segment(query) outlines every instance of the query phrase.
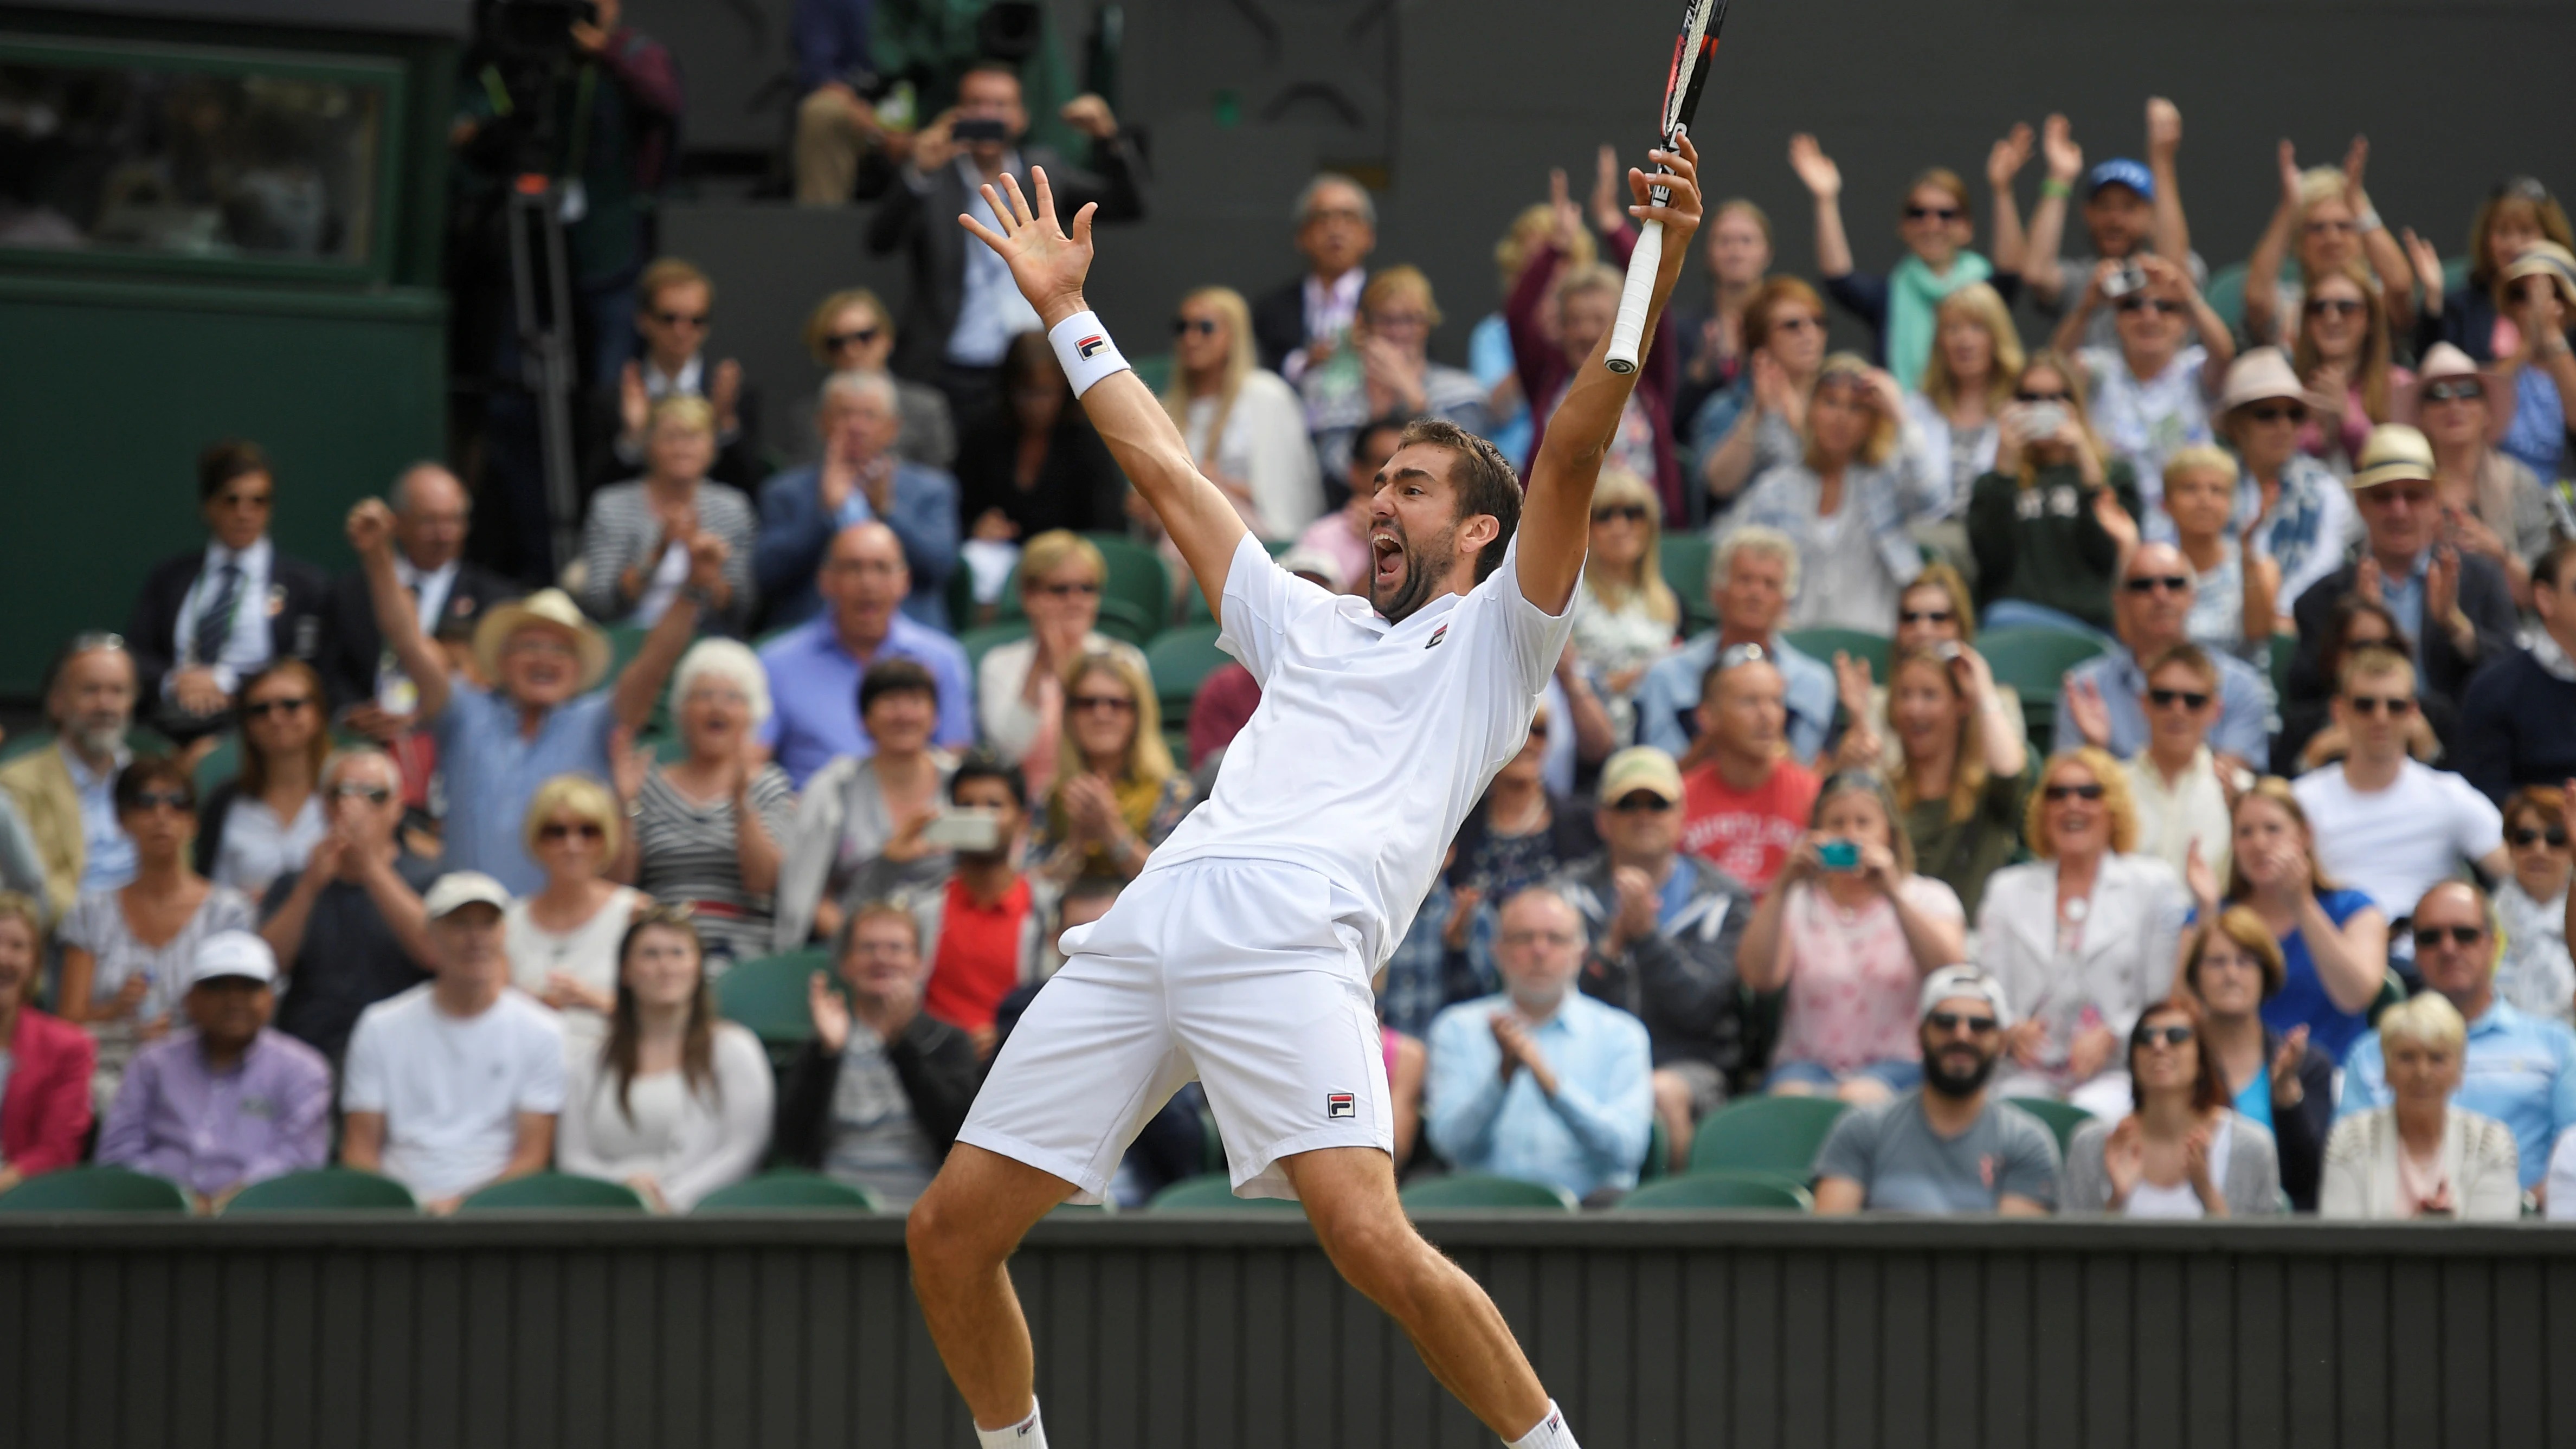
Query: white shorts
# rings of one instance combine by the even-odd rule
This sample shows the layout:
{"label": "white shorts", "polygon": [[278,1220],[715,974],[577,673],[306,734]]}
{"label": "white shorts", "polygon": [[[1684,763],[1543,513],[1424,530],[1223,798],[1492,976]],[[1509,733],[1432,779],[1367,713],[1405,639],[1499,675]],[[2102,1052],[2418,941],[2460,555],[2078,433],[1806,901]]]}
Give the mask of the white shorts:
{"label": "white shorts", "polygon": [[1067,934],[1068,961],[1035,996],[994,1063],[957,1139],[1028,1164],[1076,1184],[1075,1202],[1099,1202],[1129,1142],[1182,1085],[1200,1080],[1226,1145],[1231,1179],[1239,1197],[1295,1197],[1276,1164],[1281,1157],[1326,1147],[1371,1146],[1392,1153],[1393,1133],[1382,1041],[1358,927],[1336,919],[1353,900],[1313,869],[1264,860],[1200,859],[1140,876],[1101,921]]}

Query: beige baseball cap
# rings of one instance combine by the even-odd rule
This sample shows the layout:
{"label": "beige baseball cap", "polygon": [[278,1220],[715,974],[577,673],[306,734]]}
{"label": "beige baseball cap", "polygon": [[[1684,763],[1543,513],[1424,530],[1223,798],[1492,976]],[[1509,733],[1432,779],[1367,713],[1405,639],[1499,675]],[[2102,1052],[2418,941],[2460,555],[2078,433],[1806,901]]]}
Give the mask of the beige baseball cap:
{"label": "beige baseball cap", "polygon": [[1675,760],[1662,749],[1651,746],[1635,746],[1617,752],[1605,763],[1599,784],[1598,799],[1605,804],[1615,804],[1636,790],[1647,790],[1674,804],[1680,803],[1685,795],[1682,777]]}

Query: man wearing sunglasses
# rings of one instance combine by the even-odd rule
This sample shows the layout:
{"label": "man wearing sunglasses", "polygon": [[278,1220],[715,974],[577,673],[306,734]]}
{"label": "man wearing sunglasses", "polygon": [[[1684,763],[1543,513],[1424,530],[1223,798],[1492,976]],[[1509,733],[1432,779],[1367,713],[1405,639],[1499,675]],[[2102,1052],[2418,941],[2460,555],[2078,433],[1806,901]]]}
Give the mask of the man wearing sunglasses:
{"label": "man wearing sunglasses", "polygon": [[2555,784],[2576,775],[2576,541],[2560,541],[2543,554],[2532,568],[2531,597],[2542,626],[2527,649],[2515,650],[2478,674],[2462,700],[2454,759],[2462,776],[2499,805],[2520,784]]}
{"label": "man wearing sunglasses", "polygon": [[1725,1101],[1732,1080],[1745,1065],[1744,1024],[1734,964],[1737,946],[1755,905],[1750,889],[1712,864],[1680,851],[1684,782],[1672,757],[1650,746],[1635,746],[1612,756],[1602,770],[1595,822],[1605,849],[1567,868],[1556,884],[1582,917],[1591,944],[1579,980],[1583,992],[1617,1005],[1646,1022],[1653,1048],[1655,1111],[1666,1127],[1674,1161],[1685,1160],[1695,1121]]}
{"label": "man wearing sunglasses", "polygon": [[[2170,525],[2154,504],[2166,460],[2180,447],[2211,442],[2210,406],[2236,353],[2233,334],[2182,267],[2160,255],[2140,254],[2125,260],[2100,262],[2076,305],[2062,319],[2053,342],[2058,351],[2073,356],[2086,375],[2090,413],[2096,431],[2116,454],[2129,460],[2149,504],[2144,528],[2150,537],[2171,538]],[[2094,315],[2111,311],[2116,347],[2077,347]]]}
{"label": "man wearing sunglasses", "polygon": [[2186,643],[2167,650],[2149,662],[2147,704],[2149,740],[2145,748],[2125,763],[2139,824],[2133,853],[2157,857],[2185,876],[2195,853],[2217,880],[2227,880],[2231,856],[2230,804],[2236,793],[2252,783],[2252,776],[2233,764],[2224,777],[2206,739],[2218,716],[2218,669],[2209,652]]}
{"label": "man wearing sunglasses", "polygon": [[2370,896],[2391,918],[2400,918],[2425,891],[2471,862],[2491,880],[2511,871],[2499,810],[2458,775],[2418,763],[2407,751],[2408,726],[2417,709],[2413,668],[2400,653],[2373,645],[2355,650],[2344,661],[2341,686],[2331,707],[2333,721],[2346,732],[2350,747],[2343,761],[2305,774],[2292,786],[2315,834],[2318,871]]}
{"label": "man wearing sunglasses", "polygon": [[715,414],[717,456],[705,475],[750,494],[766,474],[757,454],[757,394],[746,385],[741,364],[733,358],[714,359],[707,348],[713,320],[713,280],[691,261],[665,256],[645,267],[637,283],[635,327],[642,344],[641,354],[622,363],[614,395],[602,398],[593,421],[594,437],[604,437],[605,446],[594,445],[589,454],[588,479],[593,488],[639,475],[646,460],[648,418],[653,406],[672,394],[705,398]]}
{"label": "man wearing sunglasses", "polygon": [[[2052,754],[2090,743],[2128,760],[2148,746],[2150,733],[2147,663],[2188,642],[2187,625],[2197,590],[2195,573],[2173,544],[2150,542],[2136,548],[2122,571],[2111,607],[2121,645],[2068,671],[2057,699]],[[2249,665],[2229,654],[2210,654],[2217,673],[2218,717],[2208,734],[2208,747],[2241,767],[2267,758],[2270,708],[2265,682]]]}
{"label": "man wearing sunglasses", "polygon": [[1986,1086],[2001,1056],[2011,1019],[2003,986],[1974,966],[1952,965],[1932,973],[1921,987],[1919,1036],[1924,1066],[1923,1085],[1885,1102],[1851,1109],[1839,1118],[1815,1158],[1814,1200],[1818,1214],[1849,1214],[1867,1210],[2043,1216],[2054,1210],[2060,1162],[2054,1136],[2036,1117],[2008,1102],[1988,1100]]}
{"label": "man wearing sunglasses", "polygon": [[[2415,959],[2427,989],[2445,997],[2469,1024],[2461,1084],[2453,1099],[2457,1106],[2503,1123],[2515,1135],[2522,1188],[2537,1193],[2549,1167],[2553,1145],[2576,1120],[2576,1033],[2564,1024],[2526,1014],[2498,996],[2493,979],[2501,945],[2488,896],[2474,884],[2453,879],[2434,886],[2412,907]],[[2338,1120],[2392,1104],[2380,1038],[2373,1032],[2356,1040],[2346,1060]]]}
{"label": "man wearing sunglasses", "polygon": [[2447,703],[2462,700],[2472,677],[2490,662],[2507,658],[2515,648],[2518,617],[2506,579],[2494,561],[2442,541],[2445,523],[2430,443],[2416,428],[2391,423],[2373,429],[2356,466],[2350,487],[2367,539],[2357,557],[2300,594],[2292,610],[2300,642],[2287,680],[2289,693],[2313,699],[2333,687],[2320,660],[2338,602],[2351,594],[2387,606],[2412,644],[2420,691],[2427,698]]}
{"label": "man wearing sunglasses", "polygon": [[360,1012],[421,982],[433,955],[421,902],[439,873],[438,863],[405,849],[398,830],[404,810],[399,772],[393,757],[372,747],[338,751],[327,760],[320,781],[328,832],[314,847],[302,872],[273,881],[261,906],[261,936],[273,951],[288,989],[279,1004],[276,1027],[339,1062]]}

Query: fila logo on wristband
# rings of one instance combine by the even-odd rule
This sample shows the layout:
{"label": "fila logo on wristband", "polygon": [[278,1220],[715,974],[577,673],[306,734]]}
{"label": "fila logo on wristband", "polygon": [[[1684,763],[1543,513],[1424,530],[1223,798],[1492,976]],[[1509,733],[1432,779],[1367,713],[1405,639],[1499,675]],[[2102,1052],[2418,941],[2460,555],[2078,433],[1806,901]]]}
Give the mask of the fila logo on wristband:
{"label": "fila logo on wristband", "polygon": [[1086,311],[1064,319],[1049,330],[1048,338],[1077,399],[1104,378],[1128,369],[1129,365],[1095,313]]}
{"label": "fila logo on wristband", "polygon": [[1328,1120],[1339,1119],[1354,1119],[1356,1115],[1355,1096],[1350,1092],[1328,1094],[1326,1099]]}
{"label": "fila logo on wristband", "polygon": [[1107,339],[1104,334],[1096,333],[1079,339],[1075,344],[1076,350],[1080,358],[1087,361],[1093,358],[1095,354],[1107,346]]}

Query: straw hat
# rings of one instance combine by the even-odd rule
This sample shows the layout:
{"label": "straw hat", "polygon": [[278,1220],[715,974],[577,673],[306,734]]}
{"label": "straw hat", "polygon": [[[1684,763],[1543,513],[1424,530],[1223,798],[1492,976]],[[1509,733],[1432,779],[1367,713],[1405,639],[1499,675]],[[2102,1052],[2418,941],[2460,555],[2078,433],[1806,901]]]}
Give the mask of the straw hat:
{"label": "straw hat", "polygon": [[2419,427],[2423,389],[2430,385],[2442,381],[2471,380],[2479,384],[2487,407],[2486,440],[2490,446],[2500,441],[2510,426],[2516,404],[2502,380],[2480,368],[2463,350],[2447,342],[2438,342],[2426,352],[2416,377],[2395,387],[2391,409],[2400,420]]}
{"label": "straw hat", "polygon": [[2576,254],[2554,242],[2543,240],[2527,244],[2504,271],[2501,280],[2508,285],[2524,278],[2537,275],[2550,277],[2567,308],[2576,311]]}
{"label": "straw hat", "polygon": [[2357,492],[2396,481],[2417,480],[2431,482],[2434,477],[2434,458],[2430,443],[2419,429],[2403,424],[2384,424],[2373,428],[2359,457],[2350,487]]}
{"label": "straw hat", "polygon": [[472,640],[476,659],[486,677],[498,678],[500,655],[508,637],[526,627],[553,628],[571,636],[580,664],[579,689],[586,691],[596,686],[608,671],[612,651],[606,635],[585,616],[571,598],[560,589],[548,587],[521,599],[491,607],[477,626]]}
{"label": "straw hat", "polygon": [[2332,413],[2339,410],[2340,402],[2319,397],[2300,382],[2287,356],[2278,347],[2267,346],[2250,349],[2236,358],[2227,371],[2219,409],[2223,416],[2251,403],[2274,399],[2294,400],[2313,411]]}

